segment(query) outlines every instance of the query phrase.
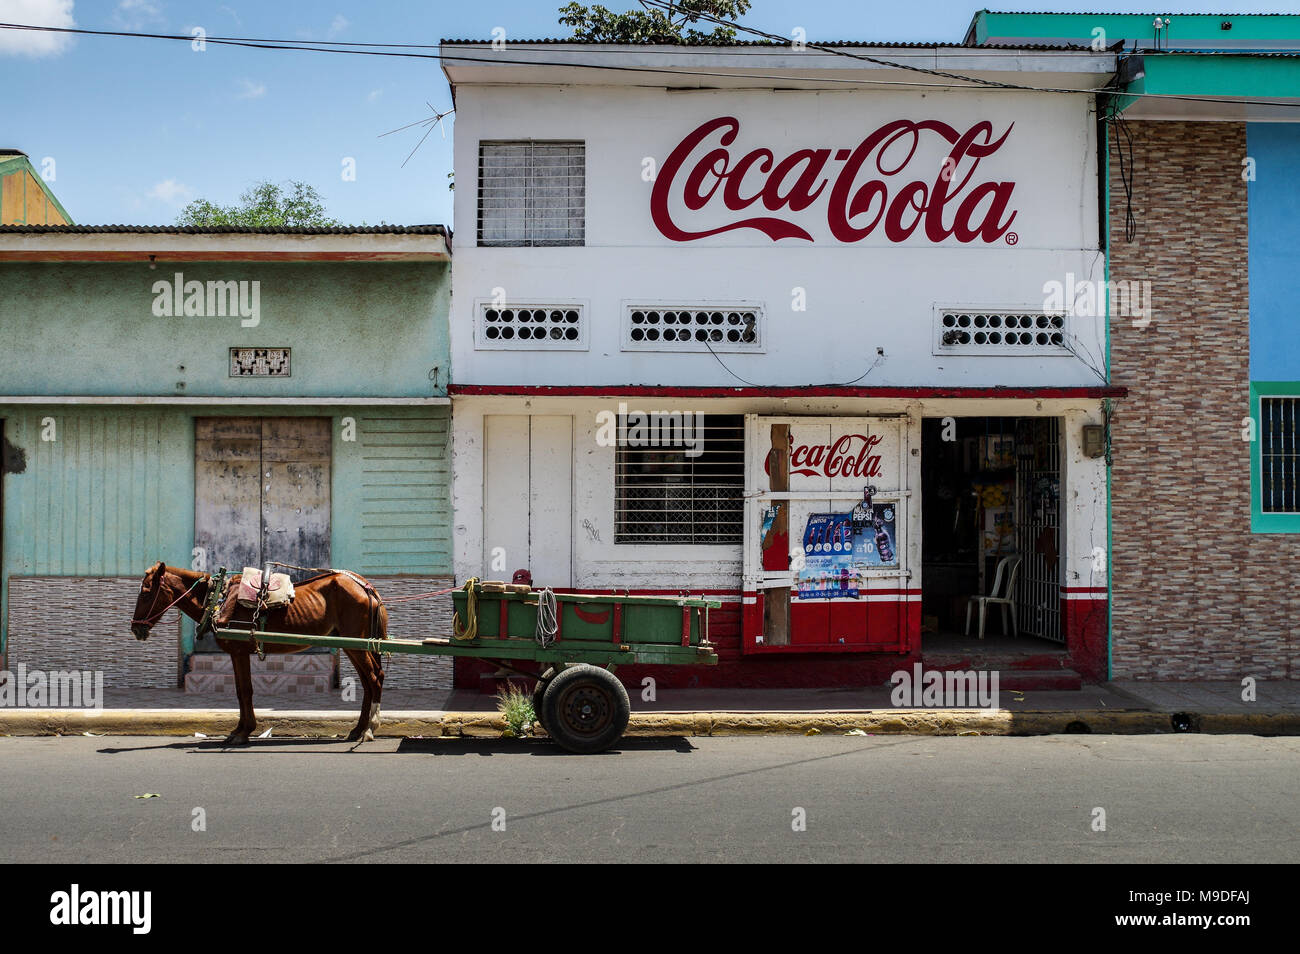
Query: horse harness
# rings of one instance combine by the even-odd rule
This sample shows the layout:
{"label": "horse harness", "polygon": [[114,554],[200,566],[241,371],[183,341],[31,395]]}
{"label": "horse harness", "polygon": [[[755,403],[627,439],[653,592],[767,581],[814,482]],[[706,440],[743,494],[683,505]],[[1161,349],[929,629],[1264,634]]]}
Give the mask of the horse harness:
{"label": "horse harness", "polygon": [[162,594],[162,589],[160,585],[151,603],[149,611],[144,618],[131,620],[131,625],[140,624],[152,627],[172,608],[192,592],[202,583],[208,583],[211,579],[210,575],[205,574],[197,579],[174,600],[157,613],[152,612]]}
{"label": "horse harness", "polygon": [[[268,561],[270,565],[308,572],[325,570],[312,580],[329,575],[345,575],[361,586],[367,595],[368,607],[368,638],[374,633],[378,622],[378,608],[383,602],[374,586],[350,570],[329,568],[302,567],[277,561]],[[266,630],[266,622],[271,608],[267,602],[270,573],[263,573],[252,618],[248,623],[253,645],[261,661],[265,660],[266,653],[261,641],[253,634]],[[208,624],[213,622],[218,607],[223,604],[234,581],[226,578],[226,571],[223,566],[218,572],[218,586],[210,589],[208,604],[197,631],[201,635]],[[278,604],[277,608],[282,607],[287,608],[288,604]]]}

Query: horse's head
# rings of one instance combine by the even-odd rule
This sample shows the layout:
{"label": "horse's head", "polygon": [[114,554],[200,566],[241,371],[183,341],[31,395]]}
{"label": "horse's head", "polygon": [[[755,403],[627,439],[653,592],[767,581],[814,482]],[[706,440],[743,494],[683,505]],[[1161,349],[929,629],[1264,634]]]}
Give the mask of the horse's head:
{"label": "horse's head", "polygon": [[166,588],[166,570],[163,561],[158,561],[144,575],[132,619],[131,630],[138,640],[146,640],[156,619],[152,615],[159,605],[165,606],[167,601],[163,599]]}

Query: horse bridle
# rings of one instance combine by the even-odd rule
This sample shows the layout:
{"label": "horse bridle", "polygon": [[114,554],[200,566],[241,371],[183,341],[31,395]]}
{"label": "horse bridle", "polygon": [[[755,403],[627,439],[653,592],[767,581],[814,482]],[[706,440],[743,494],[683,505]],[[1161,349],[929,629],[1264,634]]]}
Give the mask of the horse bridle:
{"label": "horse bridle", "polygon": [[159,587],[151,604],[150,611],[144,619],[134,619],[130,622],[132,626],[139,624],[151,628],[156,624],[159,619],[188,595],[201,583],[210,584],[211,576],[207,574],[196,579],[194,583],[169,604],[156,614],[152,613],[153,608],[157,603],[161,593],[161,576],[165,574],[160,573]]}

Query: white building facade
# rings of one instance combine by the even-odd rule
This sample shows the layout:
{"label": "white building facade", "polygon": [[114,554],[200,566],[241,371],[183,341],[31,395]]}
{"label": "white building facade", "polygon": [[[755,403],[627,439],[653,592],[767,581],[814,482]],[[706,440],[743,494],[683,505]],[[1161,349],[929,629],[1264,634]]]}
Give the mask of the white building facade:
{"label": "white building facade", "polygon": [[[1013,573],[1019,652],[1057,651],[1086,676],[1105,677],[1107,472],[1095,438],[1106,417],[1106,324],[1094,295],[1107,279],[1101,233],[1095,90],[1114,72],[1114,56],[1090,51],[849,47],[850,56],[769,46],[676,48],[445,42],[441,55],[456,101],[452,349],[454,556],[456,578],[501,579],[526,566],[537,584],[575,591],[708,594],[724,601],[711,629],[722,663],[693,684],[821,686],[865,683],[959,637],[965,600]],[[961,82],[882,61],[1057,92],[1041,92]]]}

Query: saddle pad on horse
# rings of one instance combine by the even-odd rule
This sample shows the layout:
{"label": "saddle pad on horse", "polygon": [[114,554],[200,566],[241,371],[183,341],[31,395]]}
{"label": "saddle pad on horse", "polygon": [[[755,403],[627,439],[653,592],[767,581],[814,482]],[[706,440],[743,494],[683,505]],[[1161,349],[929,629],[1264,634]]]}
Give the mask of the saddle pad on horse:
{"label": "saddle pad on horse", "polygon": [[[257,608],[262,584],[262,570],[246,566],[241,573],[237,599],[239,604],[248,607]],[[291,603],[294,597],[294,589],[289,575],[284,573],[271,573],[269,579],[266,596],[266,605],[271,608]]]}

